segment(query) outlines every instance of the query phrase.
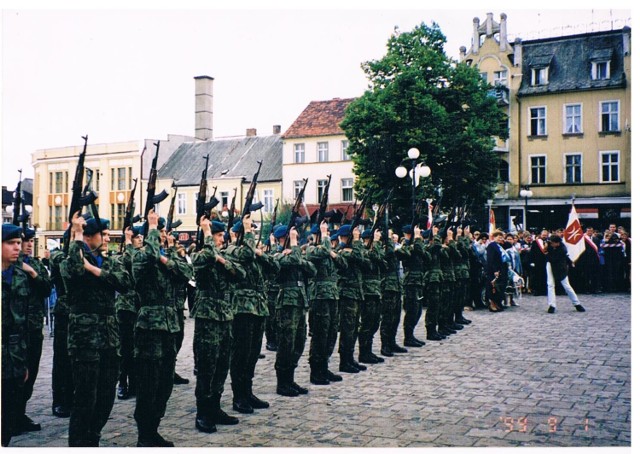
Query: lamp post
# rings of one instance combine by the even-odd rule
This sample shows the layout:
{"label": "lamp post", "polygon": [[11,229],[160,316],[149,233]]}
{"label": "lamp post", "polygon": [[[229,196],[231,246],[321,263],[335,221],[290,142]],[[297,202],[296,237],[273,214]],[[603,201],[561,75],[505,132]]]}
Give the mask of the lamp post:
{"label": "lamp post", "polygon": [[415,196],[416,187],[420,177],[428,177],[432,171],[427,165],[423,166],[422,164],[416,165],[416,162],[420,155],[420,151],[416,148],[412,148],[407,151],[407,156],[411,161],[411,169],[408,173],[406,166],[400,165],[395,169],[395,175],[399,178],[404,178],[409,172],[412,182],[412,225],[415,218],[415,209],[416,205]]}
{"label": "lamp post", "polygon": [[527,223],[528,201],[528,197],[532,197],[533,193],[529,188],[529,186],[523,186],[521,190],[520,191],[520,197],[524,197],[525,201],[524,217],[523,222],[523,229],[527,231]]}

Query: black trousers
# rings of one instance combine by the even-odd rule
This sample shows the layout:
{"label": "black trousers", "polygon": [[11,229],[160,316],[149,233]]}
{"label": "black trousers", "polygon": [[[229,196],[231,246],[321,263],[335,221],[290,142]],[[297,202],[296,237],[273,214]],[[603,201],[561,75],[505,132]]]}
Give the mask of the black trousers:
{"label": "black trousers", "polygon": [[18,433],[17,426],[21,415],[20,411],[23,399],[23,391],[24,381],[19,378],[2,378],[1,407],[1,416],[2,420],[1,425],[1,443],[3,447],[8,446],[12,436]]}
{"label": "black trousers", "polygon": [[120,347],[121,359],[119,381],[121,385],[127,385],[131,388],[135,387],[134,360],[134,333],[137,316],[136,312],[121,310],[117,312],[117,318],[119,327],[120,339]]}
{"label": "black trousers", "polygon": [[42,328],[34,330],[30,330],[27,343],[27,365],[29,372],[29,376],[27,380],[24,384],[23,395],[23,400],[21,408],[21,415],[26,414],[26,406],[33,393],[34,384],[38,375],[40,361],[41,359],[44,335],[43,337]]}
{"label": "black trousers", "polygon": [[328,361],[335,347],[339,323],[338,300],[324,299],[318,299],[313,301],[309,313],[309,323],[314,326],[310,344],[309,357],[309,363],[313,373],[316,369],[322,371],[328,367]]}
{"label": "black trousers", "polygon": [[70,409],[73,402],[73,394],[74,390],[73,377],[73,373],[67,345],[69,316],[66,314],[56,313],[55,318],[53,348],[52,383],[52,387],[53,407],[60,405]]}
{"label": "black trousers", "polygon": [[265,323],[265,317],[247,313],[239,313],[234,316],[233,325],[233,336],[230,365],[230,372],[234,399],[248,398],[252,388],[252,383],[255,373],[255,369],[261,349]]}

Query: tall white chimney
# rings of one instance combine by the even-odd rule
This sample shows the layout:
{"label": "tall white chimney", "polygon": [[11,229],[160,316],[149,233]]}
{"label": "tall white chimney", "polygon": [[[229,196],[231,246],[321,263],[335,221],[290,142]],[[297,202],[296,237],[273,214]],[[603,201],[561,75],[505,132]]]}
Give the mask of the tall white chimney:
{"label": "tall white chimney", "polygon": [[194,77],[195,81],[195,135],[196,139],[205,141],[213,138],[212,130],[213,124],[213,115],[212,111],[213,103],[213,84],[214,78],[204,75]]}

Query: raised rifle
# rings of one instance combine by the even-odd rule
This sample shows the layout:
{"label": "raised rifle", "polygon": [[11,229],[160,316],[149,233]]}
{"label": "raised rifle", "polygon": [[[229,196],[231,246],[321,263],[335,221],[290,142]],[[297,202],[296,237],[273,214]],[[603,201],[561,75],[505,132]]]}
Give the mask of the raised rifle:
{"label": "raised rifle", "polygon": [[168,234],[174,229],[178,227],[182,224],[182,221],[180,220],[173,222],[173,218],[175,209],[175,201],[177,194],[177,186],[173,180],[171,187],[174,191],[173,195],[171,199],[169,210],[167,216],[166,230]]}
{"label": "raised rifle", "polygon": [[254,204],[252,203],[254,198],[257,184],[257,180],[262,166],[262,161],[257,161],[259,165],[258,169],[254,175],[247,191],[243,208],[241,215],[241,224],[236,243],[237,245],[241,245],[243,241],[244,235],[244,228],[242,224],[242,221],[246,215],[250,214],[251,212],[262,208],[264,206],[261,202]]}
{"label": "raised rifle", "polygon": [[353,232],[361,223],[364,215],[364,211],[368,203],[370,196],[371,191],[367,191],[362,201],[357,208],[357,210],[354,214],[352,221],[350,230],[347,241],[345,247],[351,247],[353,239]]}
{"label": "raised rifle", "polygon": [[271,240],[270,238],[274,231],[277,219],[277,214],[279,203],[279,199],[277,199],[276,202],[271,218],[270,229],[267,247],[267,251],[270,252],[271,250]]}
{"label": "raised rifle", "polygon": [[15,191],[15,195],[13,201],[13,224],[17,226],[21,224],[22,219],[21,218],[21,210],[23,205],[22,198],[22,191],[21,187],[22,181],[22,169],[19,169],[20,177]]}
{"label": "raised rifle", "polygon": [[237,192],[237,188],[234,188],[234,192],[228,212],[227,229],[227,245],[231,240],[231,231],[233,227],[234,223],[235,215],[235,203]]}
{"label": "raised rifle", "polygon": [[130,195],[126,208],[123,222],[122,235],[122,239],[120,251],[123,252],[125,244],[125,233],[127,228],[130,228],[133,222],[133,214],[135,207],[134,198],[138,179],[133,179],[134,184],[132,189]]}
{"label": "raised rifle", "polygon": [[85,168],[84,164],[86,155],[87,147],[88,135],[81,138],[85,141],[83,150],[79,156],[73,183],[72,188],[72,195],[69,207],[69,212],[68,219],[69,225],[66,232],[67,239],[64,243],[63,250],[65,256],[68,255],[69,245],[72,240],[71,237],[71,227],[74,214],[82,210],[83,204],[83,196],[82,192],[83,188],[83,181],[85,172]]}
{"label": "raised rifle", "polygon": [[[379,207],[376,213],[374,219],[371,230],[374,235],[376,230],[381,230],[384,238],[386,238],[388,234],[388,209],[393,192],[393,189],[391,189],[384,201]],[[369,245],[369,249],[373,249],[373,241],[371,241]]]}
{"label": "raised rifle", "polygon": [[200,219],[204,216],[208,219],[210,215],[210,211],[219,203],[214,194],[208,202],[206,201],[207,193],[207,179],[208,172],[209,154],[208,154],[202,158],[205,159],[205,166],[201,174],[201,179],[197,198],[196,213],[197,234],[196,235],[196,249],[198,250],[202,249],[204,242],[204,237],[200,229]]}
{"label": "raised rifle", "polygon": [[286,232],[284,247],[284,249],[288,249],[290,244],[290,231],[296,224],[297,219],[299,216],[299,210],[304,197],[304,195],[308,181],[308,178],[303,179],[304,184],[301,190],[298,194],[294,203],[291,210],[291,213]]}
{"label": "raised rifle", "polygon": [[[328,175],[328,180],[327,184],[324,189],[320,204],[317,212],[317,216],[316,223],[319,229],[321,224],[324,220],[328,205],[328,197],[330,185],[331,184],[332,174]],[[319,238],[320,240],[320,234],[318,234],[318,239],[317,243],[320,243]]]}
{"label": "raised rifle", "polygon": [[[156,147],[156,152],[151,165],[147,189],[147,198],[145,208],[142,216],[148,221],[147,217],[149,213],[154,207],[157,204],[166,199],[170,195],[163,189],[162,193],[156,194],[157,166],[158,155],[159,153],[160,142],[153,143]],[[144,229],[144,235],[146,236],[148,232],[148,222],[145,222]]]}

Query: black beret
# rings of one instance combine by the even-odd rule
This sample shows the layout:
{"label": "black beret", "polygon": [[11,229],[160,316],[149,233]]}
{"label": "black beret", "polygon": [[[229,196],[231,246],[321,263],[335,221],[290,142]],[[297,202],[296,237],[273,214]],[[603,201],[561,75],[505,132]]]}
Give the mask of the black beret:
{"label": "black beret", "polygon": [[13,224],[9,223],[3,223],[2,228],[2,241],[8,241],[14,239],[22,239],[22,228]]}

